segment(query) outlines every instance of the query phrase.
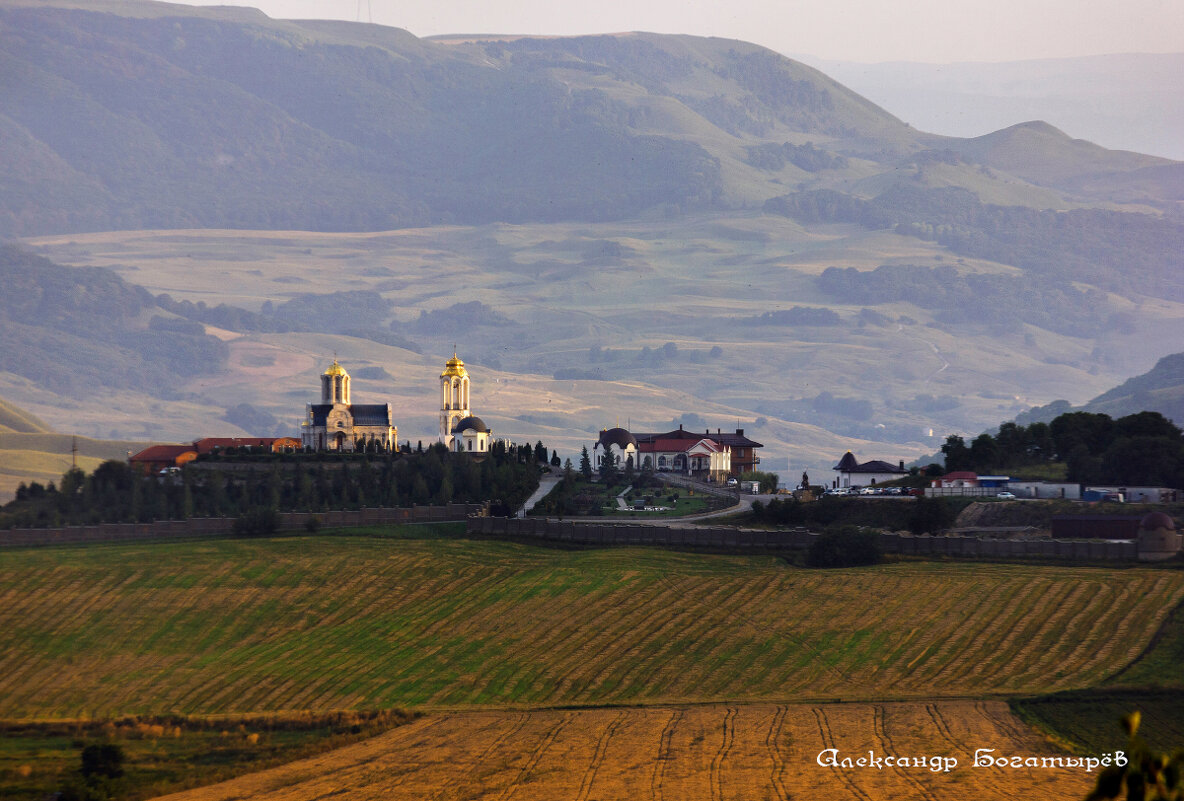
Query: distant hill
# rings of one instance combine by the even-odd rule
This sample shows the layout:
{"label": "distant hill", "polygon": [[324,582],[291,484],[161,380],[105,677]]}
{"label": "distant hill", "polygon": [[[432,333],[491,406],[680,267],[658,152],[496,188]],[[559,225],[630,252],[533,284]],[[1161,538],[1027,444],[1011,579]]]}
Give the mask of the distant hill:
{"label": "distant hill", "polygon": [[[1025,181],[1109,201],[1122,185],[1124,201],[1161,205],[1179,196],[1177,175],[1131,173],[1169,166],[1169,161],[1089,147],[1046,129],[1027,127],[968,142],[923,134],[819,71],[755,45],[722,39],[644,34],[559,38],[473,37],[421,40],[400,29],[342,22],[278,21],[249,10],[106,0],[100,5],[62,0],[0,0],[0,65],[8,79],[0,100],[0,131],[8,157],[0,163],[0,235],[154,228],[232,228],[364,231],[437,223],[591,221],[740,208],[796,188],[844,185],[875,195],[900,174],[900,160],[930,149],[953,148],[987,169],[1010,171]],[[950,179],[970,188],[992,183],[1019,205],[1064,206],[1055,194],[1037,192],[1026,201],[1009,180],[989,179],[969,171]],[[815,156],[777,159],[769,148],[808,146],[819,151]]]}
{"label": "distant hill", "polygon": [[1047,422],[1065,412],[1078,410],[1106,414],[1115,419],[1142,411],[1157,411],[1179,425],[1184,426],[1184,352],[1162,357],[1151,370],[1124,382],[1120,385],[1101,394],[1079,407],[1074,407],[1066,401],[1058,401],[1030,410],[1017,418],[1017,422],[1027,424],[1038,421]]}
{"label": "distant hill", "polygon": [[[128,451],[138,451],[150,444],[142,442],[102,440],[56,433],[30,413],[0,398],[0,505],[12,498],[19,484],[57,482],[75,459],[80,468],[91,470],[103,461],[111,459],[125,459]],[[72,453],[76,446],[77,454]]]}
{"label": "distant hill", "polygon": [[401,437],[430,436],[436,425],[435,375],[455,347],[484,379],[481,414],[503,436],[545,439],[576,454],[599,425],[684,418],[744,428],[769,447],[766,462],[826,471],[845,450],[888,461],[931,450],[947,433],[976,431],[1053,397],[1082,402],[1167,352],[1184,332],[1184,163],[1083,143],[1072,128],[1031,121],[966,140],[918,130],[816,69],[743,41],[641,33],[553,38],[474,36],[421,39],[396,28],[351,23],[272,20],[251,9],[182,6],[139,0],[0,0],[0,138],[0,236],[21,237],[23,250],[0,248],[0,394],[93,436],[148,439],[294,431],[333,354],[355,369],[357,395],[398,408]]}
{"label": "distant hill", "polygon": [[1105,413],[1114,418],[1144,410],[1157,411],[1180,425],[1184,425],[1184,352],[1162,357],[1151,371],[1135,377],[1091,400],[1084,408],[1088,411]]}
{"label": "distant hill", "polygon": [[49,428],[41,421],[34,416],[0,399],[0,434],[10,434],[14,433],[27,434],[40,434],[49,432]]}
{"label": "distant hill", "polygon": [[64,267],[12,245],[0,245],[0,284],[6,288],[0,296],[0,369],[39,383],[43,387],[62,394],[80,396],[101,386],[166,395],[185,378],[217,371],[226,361],[226,345],[208,334],[200,323],[175,318],[147,290],[127,283],[112,271],[98,267],[76,269]]}
{"label": "distant hill", "polygon": [[1157,54],[1117,54],[991,63],[971,62],[936,64],[902,62],[864,63],[798,57],[877,103],[914,127],[957,137],[975,137],[1028,120],[1041,119],[1074,135],[1110,148],[1184,159],[1184,88],[1178,78],[1184,71],[1184,52]]}

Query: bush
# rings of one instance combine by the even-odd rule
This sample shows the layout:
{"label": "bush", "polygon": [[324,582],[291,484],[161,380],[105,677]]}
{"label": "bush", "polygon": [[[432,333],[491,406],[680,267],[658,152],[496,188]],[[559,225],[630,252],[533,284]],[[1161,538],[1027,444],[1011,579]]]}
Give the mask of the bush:
{"label": "bush", "polygon": [[264,536],[274,533],[278,529],[280,520],[278,511],[271,507],[257,507],[250,510],[235,520],[232,532],[237,536],[247,537]]}
{"label": "bush", "polygon": [[932,498],[923,496],[917,498],[909,517],[908,526],[911,533],[915,535],[930,534],[939,534],[952,526],[957,516],[957,510],[954,505],[941,498]]}
{"label": "bush", "polygon": [[81,771],[83,776],[88,779],[95,777],[117,778],[123,775],[123,764],[125,757],[123,750],[118,744],[94,744],[86,746],[81,753]]}
{"label": "bush", "polygon": [[319,531],[322,525],[322,522],[319,516],[313,515],[306,519],[304,525],[305,531],[311,534],[314,534]]}
{"label": "bush", "polygon": [[828,568],[835,567],[845,567],[877,564],[883,559],[878,536],[876,532],[845,526],[824,533],[812,543],[807,553],[807,564],[812,567]]}

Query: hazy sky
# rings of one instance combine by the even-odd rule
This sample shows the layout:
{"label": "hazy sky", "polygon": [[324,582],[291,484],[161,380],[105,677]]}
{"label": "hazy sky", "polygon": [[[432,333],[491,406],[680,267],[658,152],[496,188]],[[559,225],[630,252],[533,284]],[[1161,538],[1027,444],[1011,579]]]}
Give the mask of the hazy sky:
{"label": "hazy sky", "polygon": [[1159,53],[1184,51],[1184,0],[597,0],[585,3],[564,3],[553,0],[241,0],[184,0],[192,5],[250,5],[276,18],[325,18],[367,21],[404,28],[419,36],[453,33],[519,33],[564,35],[629,31],[633,30],[719,36],[755,42],[787,54],[808,54],[828,59],[871,62],[894,60],[937,62],[1011,60],[1136,52]]}

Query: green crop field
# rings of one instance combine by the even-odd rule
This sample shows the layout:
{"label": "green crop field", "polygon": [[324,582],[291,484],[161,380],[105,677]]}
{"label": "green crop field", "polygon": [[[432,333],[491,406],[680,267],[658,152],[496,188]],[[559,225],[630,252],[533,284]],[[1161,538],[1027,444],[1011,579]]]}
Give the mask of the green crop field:
{"label": "green crop field", "polygon": [[802,570],[771,557],[700,555],[643,549],[559,550],[454,538],[455,528],[246,540],[0,551],[0,718],[97,718],[128,714],[202,714],[409,707],[444,708],[821,699],[982,697],[1000,694],[1035,694],[1098,685],[1140,655],[1184,592],[1184,572],[1150,568],[1115,569],[909,562],[840,571]]}

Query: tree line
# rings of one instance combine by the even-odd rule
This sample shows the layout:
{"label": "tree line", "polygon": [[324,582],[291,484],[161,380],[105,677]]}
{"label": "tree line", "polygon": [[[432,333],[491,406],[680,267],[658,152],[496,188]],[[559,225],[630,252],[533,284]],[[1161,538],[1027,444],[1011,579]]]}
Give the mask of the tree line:
{"label": "tree line", "polygon": [[1081,483],[1109,483],[1121,485],[1184,487],[1184,435],[1179,427],[1157,412],[1145,411],[1114,419],[1105,414],[1077,411],[1060,415],[1049,423],[1037,422],[1025,426],[1012,422],[1003,423],[996,434],[984,433],[967,443],[961,436],[949,436],[942,448],[946,472],[971,471],[982,473],[1001,471],[1021,471],[1025,468],[1059,462],[1065,463],[1067,481]]}
{"label": "tree line", "polygon": [[516,446],[497,442],[483,460],[450,452],[440,443],[421,452],[366,455],[334,463],[325,461],[260,462],[256,468],[233,472],[190,464],[171,476],[142,475],[124,461],[106,461],[89,474],[77,468],[66,472],[58,484],[21,484],[14,500],[0,509],[0,528],[86,525],[206,517],[241,517],[260,510],[322,512],[331,510],[495,501],[504,509],[516,509],[538,486],[539,465],[551,461],[543,444]]}

